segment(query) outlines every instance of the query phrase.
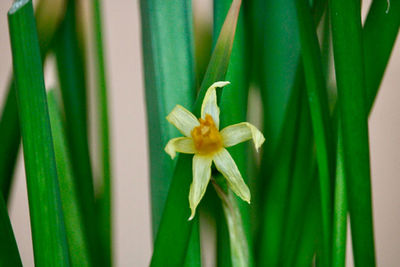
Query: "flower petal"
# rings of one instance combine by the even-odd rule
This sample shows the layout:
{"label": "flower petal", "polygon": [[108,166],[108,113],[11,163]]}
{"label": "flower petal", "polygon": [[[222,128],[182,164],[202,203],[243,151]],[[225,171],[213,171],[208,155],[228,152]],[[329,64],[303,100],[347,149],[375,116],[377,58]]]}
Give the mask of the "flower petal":
{"label": "flower petal", "polygon": [[176,152],[179,152],[189,154],[193,154],[195,153],[195,149],[194,144],[192,138],[186,137],[181,137],[177,138],[170,139],[165,148],[166,153],[170,155],[173,160],[176,155]]}
{"label": "flower petal", "polygon": [[214,155],[213,159],[216,167],[221,174],[226,178],[229,185],[232,190],[241,198],[246,202],[250,203],[250,191],[243,179],[240,173],[236,164],[231,156],[227,150],[223,148],[223,149]]}
{"label": "flower petal", "polygon": [[171,112],[166,118],[169,122],[175,126],[181,133],[188,137],[191,137],[191,132],[193,128],[199,126],[200,124],[197,118],[189,111],[180,105],[176,105],[174,109]]}
{"label": "flower petal", "polygon": [[220,132],[223,140],[223,144],[226,148],[248,140],[253,139],[254,144],[257,151],[260,146],[264,143],[265,139],[263,135],[256,127],[251,124],[246,122],[236,124],[232,125],[225,128]]}
{"label": "flower petal", "polygon": [[228,84],[230,84],[230,82],[224,81],[219,81],[221,82],[216,82],[214,83],[208,88],[203,101],[201,109],[201,118],[205,119],[205,115],[207,114],[211,115],[217,128],[219,129],[219,115],[220,111],[218,106],[217,103],[216,88],[219,87],[223,87]]}
{"label": "flower petal", "polygon": [[191,215],[189,219],[190,220],[194,219],[196,209],[205,192],[211,176],[211,171],[212,157],[201,156],[195,154],[193,158],[193,179],[192,183],[190,187],[189,198],[189,202],[191,210]]}

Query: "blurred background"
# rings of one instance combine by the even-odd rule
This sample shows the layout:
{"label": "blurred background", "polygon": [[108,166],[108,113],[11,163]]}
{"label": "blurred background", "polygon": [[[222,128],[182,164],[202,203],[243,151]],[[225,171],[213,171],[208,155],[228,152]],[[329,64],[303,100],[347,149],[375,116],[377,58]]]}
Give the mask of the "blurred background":
{"label": "blurred background", "polygon": [[[114,0],[112,1],[103,1],[103,15],[107,70],[110,102],[110,112],[112,143],[114,205],[114,261],[116,266],[147,266],[152,255],[149,195],[147,137],[142,66],[139,0]],[[400,108],[398,104],[400,100],[400,41],[397,40],[376,102],[369,121],[375,234],[378,266],[397,266],[400,261],[400,196],[398,192],[400,185]],[[28,206],[23,161],[21,153],[17,165],[16,178],[9,208],[11,218],[24,266],[33,266],[33,259]],[[7,84],[11,71],[11,57],[8,32],[7,12],[13,1],[0,1],[0,106],[4,102]],[[196,14],[197,25],[208,25],[212,19],[212,0],[194,0],[193,4]],[[46,87],[57,86],[54,73],[46,71]],[[348,242],[348,266],[352,266],[351,247]],[[363,15],[367,12],[370,1],[363,1]],[[50,57],[45,65],[54,64]],[[207,261],[206,265],[213,266],[212,261]],[[92,156],[96,154],[95,147],[92,152]],[[89,1],[82,1],[84,6]]]}

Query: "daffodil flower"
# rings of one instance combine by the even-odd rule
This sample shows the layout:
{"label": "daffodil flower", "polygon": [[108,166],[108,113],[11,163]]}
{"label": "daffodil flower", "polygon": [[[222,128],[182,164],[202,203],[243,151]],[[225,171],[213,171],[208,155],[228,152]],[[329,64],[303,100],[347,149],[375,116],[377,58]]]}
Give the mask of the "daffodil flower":
{"label": "daffodil flower", "polygon": [[192,113],[180,105],[176,105],[175,107],[167,117],[167,120],[177,128],[185,137],[172,138],[165,147],[165,151],[170,155],[172,159],[176,156],[176,152],[194,154],[192,170],[193,170],[193,180],[190,187],[189,198],[191,213],[189,220],[193,219],[197,207],[205,192],[211,177],[211,167],[213,161],[218,171],[226,178],[230,188],[241,198],[250,204],[250,191],[243,179],[239,171],[237,166],[226,148],[248,140],[253,139],[256,150],[262,145],[265,140],[264,136],[256,127],[249,123],[245,122],[240,123],[229,126],[219,131],[219,115],[220,111],[217,103],[216,88],[225,86],[230,82],[220,81],[213,84],[207,91],[202,104],[201,111],[201,118],[197,119]]}

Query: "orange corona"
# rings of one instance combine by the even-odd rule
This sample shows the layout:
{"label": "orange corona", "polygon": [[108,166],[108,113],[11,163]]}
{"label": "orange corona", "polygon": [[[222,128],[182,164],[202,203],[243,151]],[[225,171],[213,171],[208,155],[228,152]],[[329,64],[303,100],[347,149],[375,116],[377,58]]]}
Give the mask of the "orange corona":
{"label": "orange corona", "polygon": [[191,135],[193,139],[196,150],[201,154],[205,155],[214,153],[218,151],[222,148],[222,138],[220,133],[215,124],[211,115],[206,114],[205,119],[199,118],[200,125],[196,127],[191,131]]}

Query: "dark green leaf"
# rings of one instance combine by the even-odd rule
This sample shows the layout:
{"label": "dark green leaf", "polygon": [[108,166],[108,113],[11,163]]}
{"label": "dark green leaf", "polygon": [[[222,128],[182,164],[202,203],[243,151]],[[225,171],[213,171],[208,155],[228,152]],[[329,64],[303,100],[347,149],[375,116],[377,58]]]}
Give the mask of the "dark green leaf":
{"label": "dark green leaf", "polygon": [[112,205],[111,201],[112,197],[111,166],[110,157],[111,150],[109,132],[109,124],[107,92],[106,71],[104,55],[103,42],[102,17],[101,12],[101,0],[92,1],[94,29],[95,35],[94,48],[96,51],[96,75],[97,81],[96,85],[97,91],[99,115],[99,131],[100,145],[99,145],[101,173],[100,175],[102,183],[99,194],[96,199],[97,203],[97,217],[99,221],[99,230],[101,249],[101,253],[103,253],[104,263],[105,266],[112,266],[112,260]]}
{"label": "dark green leaf", "polygon": [[20,266],[22,267],[22,263],[20,257],[17,245],[12,228],[12,226],[9,218],[7,209],[6,204],[1,193],[0,194],[0,230],[1,228],[0,235],[0,266],[9,266],[16,267]]}

